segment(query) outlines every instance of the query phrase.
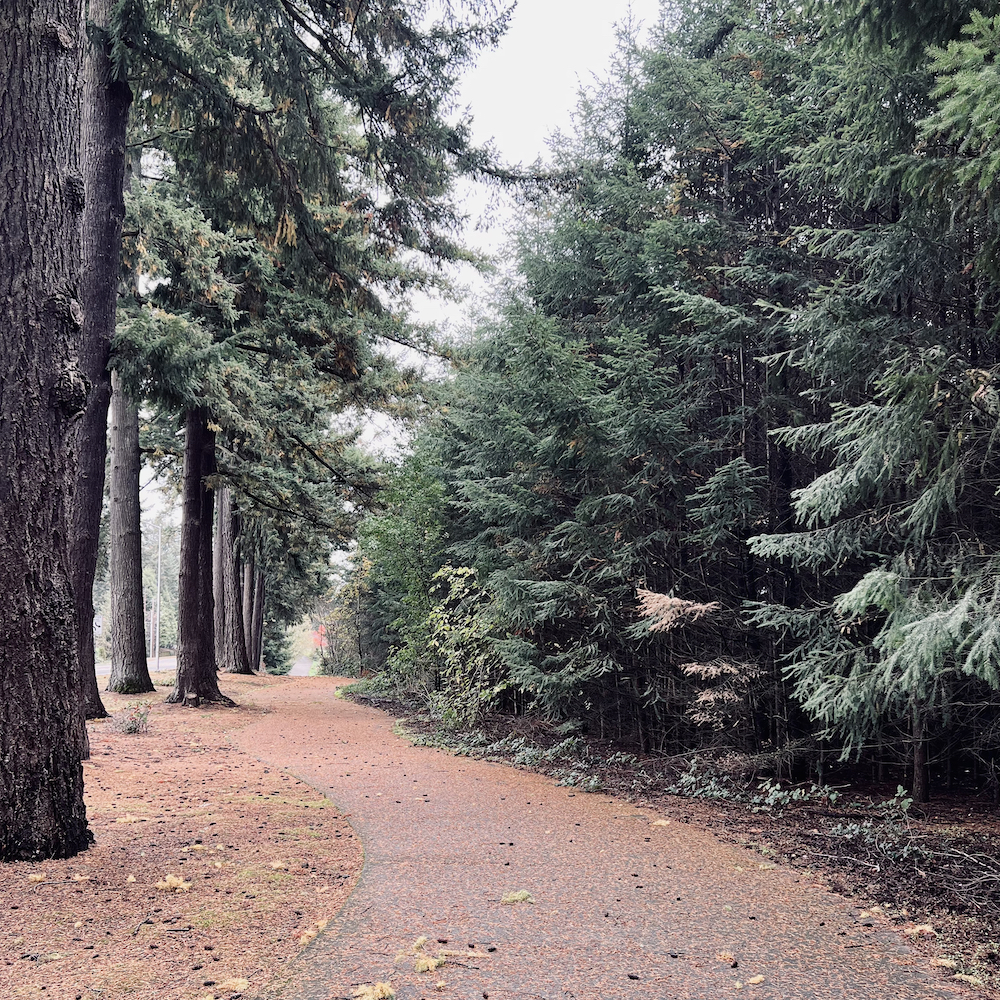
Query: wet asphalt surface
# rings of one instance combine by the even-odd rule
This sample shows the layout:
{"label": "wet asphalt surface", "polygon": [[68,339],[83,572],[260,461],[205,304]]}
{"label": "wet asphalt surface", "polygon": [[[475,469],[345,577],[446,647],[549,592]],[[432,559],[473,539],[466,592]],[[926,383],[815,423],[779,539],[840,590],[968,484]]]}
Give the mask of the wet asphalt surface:
{"label": "wet asphalt surface", "polygon": [[[972,996],[973,992],[933,970],[882,917],[865,912],[817,884],[806,872],[774,867],[758,854],[718,842],[711,834],[625,802],[556,785],[550,778],[409,744],[393,733],[393,720],[377,711],[335,698],[330,678],[309,678],[275,689],[283,707],[235,735],[237,746],[321,790],[346,813],[362,841],[366,859],[360,880],[342,911],[295,962],[279,1000],[332,1000],[352,997],[366,984],[388,982],[399,1000],[441,997],[457,1000],[605,1000],[739,997],[868,1000]],[[415,967],[425,957],[445,959],[440,967],[419,973]],[[527,892],[533,901],[504,903],[505,895]]]}

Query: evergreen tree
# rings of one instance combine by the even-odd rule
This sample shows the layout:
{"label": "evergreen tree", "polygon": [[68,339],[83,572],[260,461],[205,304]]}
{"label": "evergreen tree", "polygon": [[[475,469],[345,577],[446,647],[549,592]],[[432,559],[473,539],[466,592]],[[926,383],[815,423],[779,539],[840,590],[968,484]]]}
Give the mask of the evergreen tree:
{"label": "evergreen tree", "polygon": [[[201,440],[216,426],[224,428],[232,457],[223,473],[250,469],[263,453],[277,459],[265,471],[242,475],[238,488],[244,499],[279,513],[295,509],[320,522],[319,505],[342,511],[355,486],[320,423],[347,406],[369,405],[394,391],[371,348],[377,337],[407,338],[387,298],[434,280],[430,265],[462,254],[448,235],[457,218],[447,196],[454,169],[486,170],[487,159],[469,148],[465,125],[447,125],[443,113],[454,74],[479,46],[495,40],[504,20],[463,19],[447,8],[437,23],[409,5],[387,3],[358,9],[318,5],[315,18],[304,7],[275,3],[220,12],[194,4],[186,18],[125,3],[116,10],[116,57],[140,65],[149,101],[142,106],[143,144],[160,152],[157,171],[169,172],[176,194],[148,199],[138,211],[148,223],[135,246],[140,255],[169,232],[185,233],[184,256],[165,242],[157,249],[162,259],[144,272],[170,278],[149,296],[170,313],[137,313],[125,334],[134,354],[151,359],[163,346],[163,325],[196,323],[215,347],[204,357],[223,366],[195,373],[181,392],[190,441]],[[274,395],[292,401],[301,417],[263,423]],[[306,461],[300,475],[280,466],[289,452]],[[196,435],[189,416],[200,412],[204,424]],[[260,394],[234,390],[242,378]],[[208,603],[182,602],[182,608],[208,608]],[[286,435],[279,428],[292,422],[301,425]],[[200,530],[210,533],[210,521],[198,518]],[[190,631],[209,628],[207,618]]]}
{"label": "evergreen tree", "polygon": [[80,89],[84,32],[81,4],[55,1],[17,5],[0,37],[0,175],[6,179],[0,230],[0,360],[5,374],[0,400],[0,554],[6,578],[0,593],[0,776],[0,861],[66,857],[85,849],[90,840],[83,797],[82,757],[85,750],[85,728],[68,544],[75,465],[73,451],[74,424],[85,407],[88,382],[78,366],[79,329],[83,321],[79,292],[84,184],[79,144],[81,121]]}
{"label": "evergreen tree", "polygon": [[111,653],[111,671],[107,690],[127,694],[147,693],[154,690],[146,664],[145,603],[143,598],[139,484],[141,457],[139,447],[139,409],[122,391],[119,379],[113,375],[110,436],[110,467],[109,576],[111,597],[109,630]]}

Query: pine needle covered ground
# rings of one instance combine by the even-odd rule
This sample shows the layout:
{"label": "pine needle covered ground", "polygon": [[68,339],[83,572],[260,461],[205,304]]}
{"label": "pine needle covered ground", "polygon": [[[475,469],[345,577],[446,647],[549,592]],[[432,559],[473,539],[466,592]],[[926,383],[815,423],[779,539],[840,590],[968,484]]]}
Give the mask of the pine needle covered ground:
{"label": "pine needle covered ground", "polygon": [[6,864],[0,873],[0,997],[60,1000],[194,1000],[267,997],[287,964],[341,906],[361,870],[360,844],[347,823],[324,797],[274,769],[268,769],[232,746],[226,734],[257,719],[262,710],[253,706],[254,690],[276,682],[273,678],[223,676],[222,685],[243,707],[194,711],[162,704],[162,690],[152,697],[147,733],[120,732],[114,717],[125,718],[136,698],[104,695],[112,719],[90,723],[92,758],[84,765],[88,814],[95,843],[87,852],[69,860]]}

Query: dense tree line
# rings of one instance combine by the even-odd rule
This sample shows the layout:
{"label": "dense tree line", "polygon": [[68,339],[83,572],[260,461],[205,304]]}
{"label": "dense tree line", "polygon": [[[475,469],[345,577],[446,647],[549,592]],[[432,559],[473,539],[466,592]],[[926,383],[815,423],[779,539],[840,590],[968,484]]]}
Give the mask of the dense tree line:
{"label": "dense tree line", "polygon": [[993,108],[1000,22],[988,5],[963,3],[801,5],[736,1],[671,8],[647,45],[625,36],[612,74],[581,97],[576,135],[557,146],[551,186],[527,211],[517,246],[517,275],[435,394],[387,510],[362,526],[356,570],[335,620],[363,666],[398,688],[422,692],[445,719],[469,724],[484,709],[539,710],[657,753],[699,747],[738,751],[781,776],[818,774],[831,759],[861,761],[881,777],[906,775],[918,799],[927,798],[929,778],[997,785],[1000,539],[995,512],[998,484],[997,207],[993,192],[1000,159]]}
{"label": "dense tree line", "polygon": [[[470,145],[467,125],[450,107],[455,77],[481,47],[496,43],[507,16],[490,2],[328,2],[182,3],[33,0],[19,5],[3,41],[0,274],[4,319],[0,354],[7,372],[0,397],[2,464],[0,547],[11,573],[4,597],[0,661],[6,696],[0,727],[0,860],[73,854],[87,845],[80,760],[86,753],[85,718],[103,714],[94,672],[92,591],[98,564],[108,411],[115,372],[112,469],[114,685],[133,692],[149,685],[143,655],[137,511],[137,448],[173,473],[181,494],[177,702],[223,701],[217,668],[252,669],[278,637],[266,627],[294,619],[320,583],[331,545],[343,544],[362,505],[377,487],[348,416],[369,407],[391,408],[411,394],[412,375],[390,362],[381,345],[412,338],[398,307],[409,289],[439,284],[442,263],[463,256],[450,184],[459,172],[506,179],[488,155]],[[222,642],[216,646],[215,593],[220,594]]]}

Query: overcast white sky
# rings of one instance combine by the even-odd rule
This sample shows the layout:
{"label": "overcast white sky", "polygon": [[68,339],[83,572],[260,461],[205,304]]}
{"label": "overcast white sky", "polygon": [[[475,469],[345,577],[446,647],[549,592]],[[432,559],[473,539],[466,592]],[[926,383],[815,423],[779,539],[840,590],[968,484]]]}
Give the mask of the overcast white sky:
{"label": "overcast white sky", "polygon": [[[470,113],[476,143],[492,142],[504,163],[528,165],[548,155],[547,140],[557,131],[572,133],[572,117],[580,88],[605,75],[617,43],[615,25],[628,19],[630,10],[643,35],[659,21],[659,0],[518,0],[508,30],[495,50],[480,53],[475,67],[466,73],[461,83],[458,104]],[[462,202],[470,217],[466,245],[497,255],[504,242],[511,209],[471,184],[460,187]],[[464,302],[453,303],[418,295],[411,302],[418,321],[458,328],[464,325],[477,299],[485,293],[486,284],[472,268],[462,268],[458,281],[469,289]]]}
{"label": "overcast white sky", "polygon": [[495,51],[480,53],[476,67],[465,76],[461,88],[461,103],[469,106],[474,120],[475,137],[479,143],[494,138],[501,153],[511,162],[528,164],[546,153],[545,141],[557,128],[568,132],[579,85],[589,83],[594,73],[602,77],[616,45],[615,24],[626,20],[629,11],[648,31],[659,19],[659,0],[518,0],[508,31]]}

